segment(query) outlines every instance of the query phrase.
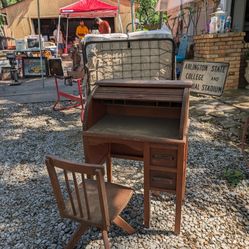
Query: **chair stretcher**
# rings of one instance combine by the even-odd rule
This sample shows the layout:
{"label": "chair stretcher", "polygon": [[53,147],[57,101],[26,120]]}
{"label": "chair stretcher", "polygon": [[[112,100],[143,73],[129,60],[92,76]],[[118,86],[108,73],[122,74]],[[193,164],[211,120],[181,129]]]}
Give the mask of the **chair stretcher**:
{"label": "chair stretcher", "polygon": [[[79,79],[73,79],[70,77],[59,76],[55,76],[55,83],[57,94],[57,99],[53,107],[53,110],[57,111],[62,110],[68,110],[68,109],[80,107],[81,109],[81,120],[83,123],[84,109],[84,105],[85,99],[83,96],[82,85],[82,81],[79,77]],[[64,80],[65,83],[68,80],[70,80],[72,84],[75,83],[77,84],[78,95],[71,94],[63,91],[59,88],[58,80]],[[60,105],[61,97],[63,97],[69,100],[74,101],[77,103],[71,105],[65,106]],[[58,105],[59,105],[61,106],[59,108]]]}

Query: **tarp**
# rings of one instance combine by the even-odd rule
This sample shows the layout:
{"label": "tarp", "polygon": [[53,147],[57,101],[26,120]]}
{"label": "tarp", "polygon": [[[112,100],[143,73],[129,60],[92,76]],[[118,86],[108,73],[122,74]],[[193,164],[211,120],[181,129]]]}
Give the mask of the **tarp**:
{"label": "tarp", "polygon": [[118,13],[118,7],[103,2],[99,0],[81,0],[77,2],[64,7],[60,9],[60,13],[61,15],[65,15],[69,17],[72,17],[81,16],[85,18],[104,17],[112,17],[117,15]]}

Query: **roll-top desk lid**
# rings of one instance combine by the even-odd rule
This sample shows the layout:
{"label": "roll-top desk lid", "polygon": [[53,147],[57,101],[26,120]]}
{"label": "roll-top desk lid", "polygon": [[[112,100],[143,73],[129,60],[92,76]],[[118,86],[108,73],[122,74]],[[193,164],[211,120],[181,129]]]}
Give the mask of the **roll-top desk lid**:
{"label": "roll-top desk lid", "polygon": [[105,80],[97,81],[96,84],[98,86],[105,86],[109,87],[118,86],[133,87],[152,88],[191,88],[192,84],[192,81],[172,80],[123,80],[107,79],[109,80]]}
{"label": "roll-top desk lid", "polygon": [[189,89],[192,85],[192,81],[160,80],[102,80],[96,82],[96,88],[93,94],[93,98],[97,99],[130,100],[141,101],[178,102],[179,103],[183,102],[184,96],[184,90],[186,89],[189,95]]}

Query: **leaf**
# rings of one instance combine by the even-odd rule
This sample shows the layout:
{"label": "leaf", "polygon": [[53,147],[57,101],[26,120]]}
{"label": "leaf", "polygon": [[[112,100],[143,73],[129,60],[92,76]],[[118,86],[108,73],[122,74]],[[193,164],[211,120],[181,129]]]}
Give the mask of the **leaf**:
{"label": "leaf", "polygon": [[227,181],[232,187],[236,187],[240,182],[241,181],[244,179],[245,179],[245,175],[244,175],[243,171],[242,171],[238,169],[231,169],[227,168],[223,173],[224,177]]}

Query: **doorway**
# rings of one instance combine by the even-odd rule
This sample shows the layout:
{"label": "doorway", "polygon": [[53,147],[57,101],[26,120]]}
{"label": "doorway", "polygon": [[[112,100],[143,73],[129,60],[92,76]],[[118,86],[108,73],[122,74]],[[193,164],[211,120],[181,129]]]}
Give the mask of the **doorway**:
{"label": "doorway", "polygon": [[[56,29],[58,22],[58,18],[51,18],[47,19],[43,18],[41,20],[41,32],[42,36],[47,38],[45,39],[49,40],[52,36],[53,38],[53,33],[54,29]],[[75,34],[76,29],[79,24],[80,20],[80,18],[76,18],[74,19],[70,19],[69,22],[69,31],[68,29],[69,35],[69,41],[71,40],[73,41],[76,35]],[[84,21],[86,25],[90,30],[97,29],[96,25],[93,18],[83,18]],[[115,24],[113,16],[109,18],[101,18],[104,20],[108,21],[110,25],[112,32],[114,32],[115,28]],[[67,22],[66,18],[62,18],[61,21],[61,26],[62,32],[65,37],[66,34],[66,30]],[[38,34],[38,20],[36,19],[32,19],[34,27],[35,33]]]}

